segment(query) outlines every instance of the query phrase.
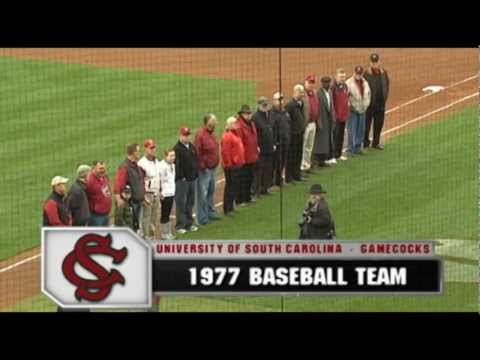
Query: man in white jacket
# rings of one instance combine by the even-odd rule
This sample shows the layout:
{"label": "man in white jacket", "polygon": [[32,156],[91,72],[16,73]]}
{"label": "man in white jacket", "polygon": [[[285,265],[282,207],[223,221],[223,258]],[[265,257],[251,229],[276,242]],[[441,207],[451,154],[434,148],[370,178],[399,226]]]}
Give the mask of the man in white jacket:
{"label": "man in white jacket", "polygon": [[144,238],[148,240],[153,240],[155,237],[155,232],[158,225],[160,205],[160,161],[155,157],[156,145],[154,139],[147,139],[144,143],[145,155],[138,161],[138,166],[143,169],[145,174],[144,178],[145,184],[145,200],[141,212],[140,223]]}
{"label": "man in white jacket", "polygon": [[349,91],[350,118],[347,124],[348,138],[348,152],[352,155],[363,155],[362,146],[365,130],[366,111],[370,104],[371,98],[371,93],[369,85],[365,78],[363,76],[364,70],[362,66],[356,65],[353,76],[346,81]]}

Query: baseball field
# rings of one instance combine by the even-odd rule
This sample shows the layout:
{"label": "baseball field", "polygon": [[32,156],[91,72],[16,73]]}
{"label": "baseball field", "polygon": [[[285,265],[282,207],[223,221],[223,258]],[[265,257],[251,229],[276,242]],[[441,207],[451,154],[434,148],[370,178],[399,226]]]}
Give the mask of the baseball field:
{"label": "baseball field", "polygon": [[[370,49],[290,49],[0,49],[0,111],[3,125],[0,140],[4,175],[1,180],[0,224],[5,231],[0,244],[0,311],[54,311],[56,305],[40,294],[39,245],[42,201],[49,194],[49,181],[55,174],[73,178],[77,165],[97,159],[106,159],[111,179],[123,155],[124,144],[154,137],[162,149],[175,144],[180,125],[200,128],[203,112],[212,111],[222,120],[235,113],[243,102],[254,106],[256,96],[270,95],[278,89],[280,76],[283,93],[290,95],[292,86],[308,73],[333,74],[337,66],[351,71],[356,64],[367,65]],[[366,155],[320,171],[303,185],[291,186],[248,207],[239,209],[234,219],[225,219],[182,237],[192,239],[295,239],[298,234],[297,221],[304,206],[307,188],[314,182],[320,182],[328,191],[327,197],[337,224],[337,238],[348,240],[437,240],[437,252],[445,257],[445,290],[443,296],[423,296],[193,297],[164,297],[161,303],[161,311],[478,311],[477,211],[478,49],[373,49],[379,52],[392,81],[384,134],[385,152],[370,150]],[[224,181],[218,172],[216,204],[221,207]],[[432,85],[443,86],[443,91],[428,94],[421,89]],[[220,136],[223,129],[220,125],[216,132]]]}

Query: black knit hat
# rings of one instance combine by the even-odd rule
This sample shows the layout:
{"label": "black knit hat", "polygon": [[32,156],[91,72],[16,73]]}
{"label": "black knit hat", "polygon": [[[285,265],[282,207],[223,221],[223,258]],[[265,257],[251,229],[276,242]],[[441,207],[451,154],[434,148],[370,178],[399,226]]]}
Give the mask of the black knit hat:
{"label": "black knit hat", "polygon": [[319,194],[326,193],[326,192],[322,187],[320,184],[313,184],[310,189],[309,194]]}
{"label": "black knit hat", "polygon": [[372,63],[377,63],[379,60],[379,55],[377,53],[373,53],[370,55],[370,59]]}
{"label": "black knit hat", "polygon": [[240,111],[239,109],[238,114],[247,113],[252,113],[251,109],[249,105],[242,105]]}

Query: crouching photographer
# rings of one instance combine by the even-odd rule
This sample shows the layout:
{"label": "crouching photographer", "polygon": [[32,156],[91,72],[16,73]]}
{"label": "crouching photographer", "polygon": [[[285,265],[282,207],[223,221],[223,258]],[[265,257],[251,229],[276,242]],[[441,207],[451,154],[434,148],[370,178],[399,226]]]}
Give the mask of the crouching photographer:
{"label": "crouching photographer", "polygon": [[336,235],[334,221],[324,197],[325,191],[320,184],[315,184],[311,186],[310,193],[310,198],[299,223],[300,229],[300,239],[316,239],[321,240],[330,239],[334,239]]}

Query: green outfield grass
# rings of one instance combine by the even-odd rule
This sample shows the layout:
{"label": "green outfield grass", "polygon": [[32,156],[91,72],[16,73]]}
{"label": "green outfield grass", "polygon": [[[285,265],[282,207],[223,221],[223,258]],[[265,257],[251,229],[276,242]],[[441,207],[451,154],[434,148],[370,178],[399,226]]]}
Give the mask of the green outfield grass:
{"label": "green outfield grass", "polygon": [[3,230],[0,246],[0,259],[8,257],[39,244],[43,200],[50,192],[50,179],[57,174],[73,179],[76,167],[83,163],[90,164],[93,159],[103,159],[107,161],[110,176],[113,180],[116,168],[124,157],[124,144],[134,142],[143,143],[144,138],[153,137],[157,140],[159,152],[176,143],[179,126],[187,125],[197,130],[202,124],[203,114],[208,111],[215,113],[222,120],[236,112],[242,103],[255,103],[255,83],[250,81],[228,80],[151,72],[124,70],[58,63],[45,61],[21,60],[11,57],[0,57],[0,117],[2,124],[0,135],[0,160],[4,168],[0,180],[0,226]]}
{"label": "green outfield grass", "polygon": [[[303,185],[286,187],[283,193],[283,238],[294,239],[299,235],[297,223],[306,200],[305,192],[313,182],[320,182],[328,191],[327,197],[336,221],[338,239],[381,240],[431,240],[444,239],[438,247],[438,252],[445,256],[445,292],[443,296],[327,296],[285,297],[283,306],[288,311],[478,311],[477,205],[477,107],[471,107],[441,120],[415,129],[393,138],[387,142],[385,151],[369,150],[366,156],[353,158],[334,167],[321,170]],[[234,219],[225,219],[220,223],[204,227],[200,231],[184,235],[184,239],[275,239],[280,237],[280,193],[276,194],[246,208],[241,208]],[[212,302],[216,299],[178,298],[171,297],[162,304],[167,311],[193,311],[204,301]],[[229,298],[232,307],[249,311],[253,302],[257,304],[258,311],[274,308],[278,311],[278,299],[266,298],[255,298],[250,302],[245,298]],[[222,299],[211,310],[228,307]]]}
{"label": "green outfield grass", "polygon": [[[298,236],[297,222],[306,199],[305,193],[312,182],[320,182],[328,191],[328,200],[336,220],[338,239],[399,240],[441,240],[437,250],[445,259],[445,286],[443,295],[427,296],[336,296],[332,295],[316,296],[225,297],[162,297],[161,311],[449,311],[478,311],[477,204],[477,107],[471,107],[430,124],[411,130],[388,141],[384,152],[369,150],[367,156],[355,158],[331,168],[321,170],[303,185],[286,187],[283,193],[283,238],[294,239]],[[240,208],[234,219],[225,219],[182,237],[186,239],[278,239],[280,235],[280,194],[276,193],[247,208]],[[25,311],[40,310],[54,310],[55,306],[42,295],[29,299],[11,310]]]}

